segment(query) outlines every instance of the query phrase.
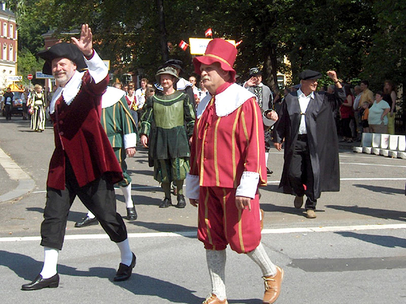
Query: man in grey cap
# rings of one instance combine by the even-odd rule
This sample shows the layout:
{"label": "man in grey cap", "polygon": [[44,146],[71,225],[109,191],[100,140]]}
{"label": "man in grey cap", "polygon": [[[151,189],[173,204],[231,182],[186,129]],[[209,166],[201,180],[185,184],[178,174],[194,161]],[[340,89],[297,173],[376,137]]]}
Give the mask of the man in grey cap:
{"label": "man in grey cap", "polygon": [[[328,99],[324,92],[316,92],[318,79],[322,77],[321,73],[310,70],[305,70],[299,75],[301,87],[295,92],[291,93],[285,97],[285,101],[279,114],[279,119],[274,128],[273,136],[274,146],[280,151],[284,142],[284,167],[279,187],[283,187],[284,193],[295,194],[294,205],[299,210],[303,204],[303,195],[307,196],[305,207],[307,218],[316,218],[315,212],[317,201],[323,191],[339,191],[339,175],[338,142],[334,119]],[[346,97],[335,71],[328,71],[327,74],[335,84],[337,97],[343,101]]]}
{"label": "man in grey cap", "polygon": [[[270,131],[271,126],[277,121],[278,117],[276,111],[273,111],[273,94],[270,88],[262,83],[262,73],[260,69],[256,67],[249,69],[249,80],[244,83],[243,87],[247,89],[256,96],[257,102],[263,114],[264,131],[265,143],[265,163],[267,164],[268,160],[269,152],[270,147],[272,143]],[[272,174],[272,172],[267,166],[267,174]]]}

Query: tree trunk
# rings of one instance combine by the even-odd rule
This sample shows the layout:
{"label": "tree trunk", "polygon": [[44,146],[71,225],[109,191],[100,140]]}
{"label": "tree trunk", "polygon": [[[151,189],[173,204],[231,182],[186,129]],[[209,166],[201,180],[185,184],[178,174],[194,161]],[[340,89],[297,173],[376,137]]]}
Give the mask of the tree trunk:
{"label": "tree trunk", "polygon": [[156,0],[157,7],[158,9],[159,19],[160,39],[161,50],[162,54],[162,58],[164,62],[168,60],[169,58],[169,54],[167,44],[167,35],[165,23],[164,10],[163,0]]}
{"label": "tree trunk", "polygon": [[269,53],[266,56],[264,63],[264,81],[271,89],[274,94],[278,92],[279,92],[278,82],[277,79],[278,65],[276,53],[276,47],[275,45],[271,45],[269,49]]}

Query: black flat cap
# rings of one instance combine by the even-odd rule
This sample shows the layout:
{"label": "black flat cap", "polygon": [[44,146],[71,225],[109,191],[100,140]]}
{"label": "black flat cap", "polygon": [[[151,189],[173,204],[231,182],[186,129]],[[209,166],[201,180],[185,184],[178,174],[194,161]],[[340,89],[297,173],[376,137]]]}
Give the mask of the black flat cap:
{"label": "black flat cap", "polygon": [[84,56],[82,52],[78,49],[76,45],[69,43],[63,42],[54,45],[47,50],[42,51],[37,54],[37,56],[45,60],[42,72],[48,75],[52,75],[52,60],[58,58],[65,58],[69,59],[74,62],[77,66],[77,70],[82,70],[88,67],[87,66],[84,60]]}
{"label": "black flat cap", "polygon": [[322,77],[322,74],[319,72],[311,70],[305,70],[299,74],[299,79],[302,80],[314,79],[318,79]]}
{"label": "black flat cap", "polygon": [[262,74],[261,70],[257,67],[252,67],[254,68],[250,68],[249,73],[249,77],[255,76],[262,75]]}

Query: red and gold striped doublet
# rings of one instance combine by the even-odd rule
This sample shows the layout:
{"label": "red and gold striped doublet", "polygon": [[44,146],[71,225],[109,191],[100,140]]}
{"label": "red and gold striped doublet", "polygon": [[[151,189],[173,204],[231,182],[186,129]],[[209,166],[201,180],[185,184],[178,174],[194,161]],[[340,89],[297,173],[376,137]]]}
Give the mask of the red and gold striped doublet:
{"label": "red and gold striped doublet", "polygon": [[[240,253],[254,250],[260,242],[260,222],[258,193],[251,200],[252,210],[239,211],[235,204],[235,199],[237,188],[240,184],[244,172],[259,175],[259,183],[253,186],[266,185],[266,175],[264,138],[261,112],[255,99],[250,94],[247,100],[237,101],[246,91],[239,86],[227,84],[221,88],[209,103],[198,121],[196,122],[191,150],[191,168],[190,175],[198,176],[200,188],[199,199],[199,239],[204,242],[206,249],[223,250],[229,242],[232,249]],[[224,114],[224,110],[228,106],[217,104],[216,99],[221,93],[221,102],[230,103],[232,109]],[[221,115],[216,107],[222,107]]]}

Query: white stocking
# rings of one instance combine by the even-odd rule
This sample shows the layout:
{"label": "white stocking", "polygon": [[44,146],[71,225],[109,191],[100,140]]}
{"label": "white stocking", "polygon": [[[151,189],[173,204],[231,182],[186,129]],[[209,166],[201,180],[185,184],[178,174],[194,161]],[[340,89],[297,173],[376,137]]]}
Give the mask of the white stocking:
{"label": "white stocking", "polygon": [[125,265],[130,266],[132,261],[132,252],[130,248],[128,238],[123,241],[118,243],[116,243],[119,248],[121,256],[121,263]]}
{"label": "white stocking", "polygon": [[225,250],[218,251],[214,250],[206,250],[206,258],[209,272],[211,280],[212,289],[212,293],[216,295],[218,299],[222,301],[222,300],[226,299],[225,276],[226,252]]}
{"label": "white stocking", "polygon": [[277,273],[277,269],[275,265],[272,262],[266,252],[261,242],[258,247],[254,250],[246,254],[261,268],[264,277],[265,276],[272,276],[276,274]]}
{"label": "white stocking", "polygon": [[126,208],[130,208],[134,207],[134,206],[131,195],[131,182],[130,184],[124,187],[120,187],[121,189],[122,190],[126,205]]}
{"label": "white stocking", "polygon": [[57,264],[58,260],[59,250],[47,247],[44,247],[44,262],[43,267],[40,273],[43,279],[47,279],[53,276],[57,273]]}

